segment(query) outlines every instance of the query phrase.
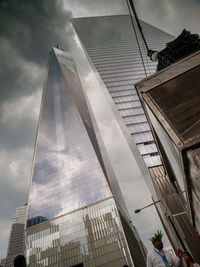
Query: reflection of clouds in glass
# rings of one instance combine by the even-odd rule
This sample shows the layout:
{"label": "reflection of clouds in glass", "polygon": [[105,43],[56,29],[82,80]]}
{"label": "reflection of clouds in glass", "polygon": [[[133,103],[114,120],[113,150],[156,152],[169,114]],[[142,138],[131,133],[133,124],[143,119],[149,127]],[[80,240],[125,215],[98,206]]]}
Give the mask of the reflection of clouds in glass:
{"label": "reflection of clouds in glass", "polygon": [[[121,206],[125,209],[117,187],[114,186],[118,183],[123,197],[131,218],[136,226],[140,231],[141,234],[145,241],[148,239],[148,233],[160,225],[154,208],[151,209],[151,215],[146,216],[147,211],[139,217],[134,215],[134,210],[147,204],[152,202],[148,189],[145,183],[144,178],[150,179],[147,172],[147,169],[139,153],[133,143],[130,135],[124,125],[109,93],[108,93],[107,89],[99,77],[99,75],[95,73],[91,69],[88,73],[80,76],[84,88],[89,102],[91,105],[91,109],[94,114],[95,120],[111,165],[113,169],[116,179],[111,185],[113,194]],[[154,222],[151,226],[149,223],[149,218]],[[110,180],[112,176],[110,177],[108,172],[108,177]],[[100,104],[104,102],[104,105]]]}
{"label": "reflection of clouds in glass", "polygon": [[32,186],[31,194],[31,198],[29,200],[29,208],[28,219],[30,219],[38,216],[42,216],[48,218],[48,219],[53,217],[52,216],[56,211],[57,210],[61,210],[62,206],[60,204],[59,197],[59,193],[58,195],[60,185],[52,181],[52,182],[48,184],[48,188],[46,185],[38,184],[33,183]]}
{"label": "reflection of clouds in glass", "polygon": [[[114,262],[118,264],[123,255],[125,264],[129,255],[118,211],[113,197],[108,199],[90,206],[62,216],[50,221],[45,222],[39,226],[26,230],[26,239],[25,243],[26,247],[26,256],[28,264],[37,262],[41,263],[46,255],[46,260],[52,258],[52,252],[57,251],[59,255],[54,262],[56,265],[58,260],[60,265],[70,266],[79,262],[82,261],[86,264],[95,265],[93,258],[96,262],[98,256],[99,260],[99,263],[102,263],[102,258],[107,259],[109,266],[115,266]],[[104,265],[107,263],[104,259]],[[112,255],[114,251],[116,255]],[[123,261],[120,265],[123,266]],[[48,255],[46,254],[48,249]]]}
{"label": "reflection of clouds in glass", "polygon": [[94,203],[110,196],[110,192],[103,173],[80,116],[63,78],[56,60],[53,56],[52,60],[47,83],[38,135],[35,162],[33,173],[33,178],[29,203],[29,213],[28,218],[42,216],[50,219],[63,214]]}

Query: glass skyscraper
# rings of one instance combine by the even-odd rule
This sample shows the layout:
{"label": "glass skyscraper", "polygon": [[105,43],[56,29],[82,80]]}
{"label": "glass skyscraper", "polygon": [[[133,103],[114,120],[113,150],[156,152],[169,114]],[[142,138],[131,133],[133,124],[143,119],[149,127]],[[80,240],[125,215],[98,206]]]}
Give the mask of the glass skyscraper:
{"label": "glass skyscraper", "polygon": [[[144,188],[141,181],[145,180],[149,187],[154,200],[162,200],[157,207],[163,217],[163,222],[173,247],[183,247],[180,236],[176,229],[174,215],[178,220],[179,213],[185,213],[181,203],[185,197],[176,198],[178,191],[182,197],[182,185],[174,180],[165,165],[156,143],[151,125],[147,121],[145,110],[136,90],[134,84],[155,72],[156,64],[148,60],[145,48],[137,28],[129,15],[121,15],[72,19],[72,23],[82,45],[91,69],[83,79],[80,74],[80,68],[86,68],[85,62],[76,59],[72,60],[71,54],[55,48],[51,52],[43,95],[35,149],[28,206],[27,223],[25,234],[25,246],[28,266],[104,266],[145,266],[145,248],[131,222],[134,218],[134,208],[144,205],[143,201],[148,193]],[[160,50],[174,37],[146,23],[141,21],[145,38],[151,50]],[[173,200],[180,209],[174,209]],[[87,79],[89,84],[84,86]]]}
{"label": "glass skyscraper", "polygon": [[[134,141],[148,168],[154,167],[162,165],[161,160],[142,106],[135,88],[133,84],[154,73],[157,65],[153,62],[151,62],[147,56],[146,48],[144,47],[139,34],[137,28],[133,28],[130,16],[126,15],[120,15],[114,16],[96,17],[72,19],[73,25],[81,41],[107,88],[110,94]],[[144,34],[151,49],[160,51],[168,41],[172,40],[172,36],[144,22],[141,22],[143,28]]]}
{"label": "glass skyscraper", "polygon": [[[96,138],[83,94],[73,61],[66,57],[64,53],[55,55],[53,49],[51,57],[51,62],[49,66],[47,83],[44,92],[41,115],[39,125],[31,188],[29,200],[28,219],[28,226],[33,225],[40,221],[48,220],[81,208],[110,197],[111,195],[105,176],[104,168]],[[65,76],[67,80],[67,84],[65,86]],[[94,147],[97,151],[95,154]],[[100,159],[98,161],[97,154]],[[45,187],[45,192],[42,188]]]}
{"label": "glass skyscraper", "polygon": [[51,52],[48,67],[47,77],[45,82],[37,134],[28,204],[27,223],[25,234],[25,247],[28,266],[121,266],[125,265],[141,267],[145,265],[145,249],[137,234],[136,230],[130,221],[129,215],[120,194],[116,197],[120,201],[116,201],[110,185],[110,173],[107,169],[108,162],[103,159],[97,136],[90,113],[90,107],[84,95],[75,64],[67,52],[54,48]]}
{"label": "glass skyscraper", "polygon": [[[80,18],[72,19],[73,26],[85,50],[105,84],[110,95],[131,137],[132,141],[136,146],[133,152],[134,155],[140,154],[146,166],[142,168],[148,169],[150,176],[144,175],[140,178],[145,180],[150,190],[154,200],[160,199],[170,191],[173,195],[174,189],[169,187],[169,180],[164,167],[151,129],[137,91],[136,90],[134,84],[148,76],[152,75],[156,70],[156,63],[149,60],[146,49],[144,45],[134,19],[127,15],[121,15],[117,16],[108,16],[100,17]],[[155,50],[159,51],[164,48],[166,43],[172,40],[172,36],[149,24],[141,21],[142,28],[149,48]],[[164,210],[164,214],[168,208],[165,206],[160,211],[161,215]],[[177,238],[174,239],[177,246],[181,245],[176,242]],[[177,234],[171,233],[175,236]]]}
{"label": "glass skyscraper", "polygon": [[[147,52],[136,24],[135,19],[128,15],[122,15],[118,16],[112,16],[81,18],[72,19],[75,30],[82,44],[95,68],[104,82],[111,97],[131,136],[132,140],[136,145],[148,169],[150,177],[144,176],[149,187],[154,200],[160,200],[160,203],[156,205],[161,216],[163,224],[166,228],[171,243],[174,248],[181,247],[185,250],[191,250],[197,245],[194,231],[191,233],[192,225],[189,220],[182,220],[186,217],[187,208],[185,204],[186,200],[184,183],[182,178],[181,167],[181,163],[177,164],[178,161],[174,159],[174,155],[171,154],[167,163],[165,152],[166,146],[166,138],[164,139],[163,144],[155,142],[155,133],[147,120],[146,112],[143,108],[144,103],[141,102],[137,91],[134,85],[143,79],[155,73],[156,65],[148,59]],[[166,43],[170,42],[174,37],[144,22],[141,22],[145,38],[150,49],[159,51],[163,49]],[[155,94],[155,98],[163,97],[163,102],[168,102],[171,106],[171,100],[161,87],[159,92]],[[151,88],[160,82],[159,73],[149,80],[148,88]],[[171,111],[171,116],[175,119],[178,115]],[[160,127],[156,134],[163,136]],[[153,189],[152,187],[149,180],[153,182]],[[153,125],[155,124],[155,119],[152,119]],[[179,93],[178,97],[182,97],[184,96]],[[169,169],[169,162],[172,162],[171,166]],[[196,206],[196,211],[200,208]],[[174,94],[173,99],[176,102]],[[156,100],[154,105],[157,106]],[[136,154],[136,150],[132,152]],[[181,126],[185,125],[182,122]],[[157,144],[159,145],[159,151]]]}

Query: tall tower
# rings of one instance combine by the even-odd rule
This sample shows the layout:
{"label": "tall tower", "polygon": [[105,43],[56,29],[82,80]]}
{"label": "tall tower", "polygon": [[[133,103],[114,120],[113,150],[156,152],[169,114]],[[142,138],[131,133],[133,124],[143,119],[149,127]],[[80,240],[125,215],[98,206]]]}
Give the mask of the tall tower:
{"label": "tall tower", "polygon": [[[156,64],[148,59],[145,47],[144,47],[137,29],[133,27],[130,16],[126,15],[121,15],[117,16],[94,17],[86,18],[76,18],[71,20],[79,38],[105,84],[120,114],[132,137],[133,142],[135,143],[148,168],[156,167],[162,165],[161,160],[142,106],[135,88],[134,84],[144,78],[154,73],[156,68]],[[144,22],[141,22],[146,39],[151,49],[161,50],[165,44],[174,37]]]}
{"label": "tall tower", "polygon": [[143,247],[136,234],[136,230],[130,222],[129,215],[119,191],[117,202],[110,186],[110,173],[107,169],[108,162],[104,160],[90,113],[89,105],[84,95],[75,64],[68,53],[55,48],[51,52],[49,61],[47,77],[44,88],[35,149],[30,190],[29,195],[27,219],[27,226],[25,234],[25,247],[28,266],[34,266],[38,265],[45,266],[120,266],[126,265],[139,267],[145,265],[145,255]]}
{"label": "tall tower", "polygon": [[12,219],[10,233],[9,241],[8,245],[7,256],[5,260],[5,266],[7,267],[11,267],[15,266],[13,264],[14,259],[17,255],[24,254],[24,232],[26,221],[26,219],[27,205],[26,205],[16,209],[16,212],[13,218]]}
{"label": "tall tower", "polygon": [[[187,230],[189,237],[185,237],[185,230],[182,217],[186,216],[186,212],[187,208],[185,204],[187,200],[185,194],[185,189],[181,163],[174,156],[177,152],[175,146],[171,145],[172,152],[167,163],[165,152],[168,142],[166,138],[163,143],[164,150],[160,144],[159,148],[162,153],[161,158],[153,133],[152,128],[149,124],[143,108],[144,103],[141,103],[138,93],[134,85],[143,79],[155,73],[155,63],[149,61],[145,47],[133,17],[126,15],[114,16],[79,18],[72,19],[73,26],[83,46],[105,84],[109,93],[131,136],[133,141],[136,145],[148,169],[150,175],[146,181],[150,186],[150,176],[154,187],[149,186],[152,195],[155,200],[159,199],[158,210],[169,237],[174,248],[181,247],[185,250],[189,250],[187,245],[193,243],[194,238],[194,234]],[[144,22],[141,22],[144,34],[149,48],[155,50],[159,51],[164,48],[165,44],[173,39],[172,36]],[[167,93],[164,94],[162,86],[160,92],[154,95],[159,99],[159,94],[163,96],[164,101],[171,103],[171,99],[166,97]],[[154,87],[160,80],[159,72],[154,79]],[[190,154],[191,164],[195,169],[194,160]],[[153,86],[151,78],[148,85],[150,90]],[[158,130],[157,135],[163,135],[158,125]],[[168,167],[170,162],[174,170]],[[153,105],[158,106],[156,100]],[[189,220],[184,224],[188,226]],[[172,117],[176,114],[171,112]],[[181,127],[185,124],[180,123]],[[171,69],[169,72],[174,73]],[[197,220],[196,224],[200,225]],[[195,209],[198,210],[198,205]],[[167,76],[171,79],[170,75]],[[154,119],[152,119],[154,125]]]}
{"label": "tall tower", "polygon": [[[173,195],[177,190],[169,186],[170,182],[165,169],[154,138],[153,133],[148,121],[137,91],[134,85],[139,81],[156,72],[156,64],[148,59],[146,50],[135,22],[129,15],[120,15],[118,16],[108,16],[100,17],[78,18],[72,19],[73,26],[83,46],[105,84],[110,95],[131,137],[132,141],[137,147],[133,153],[139,152],[144,161],[146,166],[144,168],[148,169],[150,176],[143,176],[150,190],[154,200],[162,199],[167,193]],[[173,39],[173,37],[157,28],[141,21],[143,31],[150,49],[159,51],[164,48],[165,44]],[[175,247],[182,246],[173,230],[171,235],[175,237],[171,244]],[[168,212],[168,207],[164,206],[161,202],[158,206],[161,216]],[[181,185],[177,188],[181,190]],[[163,221],[166,219],[163,215]],[[164,222],[168,225],[167,221]]]}

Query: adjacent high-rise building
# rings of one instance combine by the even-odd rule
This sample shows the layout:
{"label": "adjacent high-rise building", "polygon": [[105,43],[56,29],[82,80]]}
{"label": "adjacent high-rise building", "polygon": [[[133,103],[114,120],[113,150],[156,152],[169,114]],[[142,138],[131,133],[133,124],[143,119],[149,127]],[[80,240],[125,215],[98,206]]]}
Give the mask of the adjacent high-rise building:
{"label": "adjacent high-rise building", "polygon": [[[167,181],[166,172],[163,166],[151,128],[147,120],[144,109],[134,85],[136,83],[144,78],[153,74],[156,70],[156,63],[150,61],[147,55],[147,52],[140,35],[133,17],[126,15],[120,15],[118,16],[108,16],[100,17],[80,18],[72,19],[73,26],[85,50],[105,84],[110,95],[120,115],[130,134],[132,141],[137,147],[132,153],[137,154],[138,150],[145,163],[144,168],[149,170],[150,176],[144,176],[140,179],[145,179],[149,187],[154,200],[160,199],[158,192],[155,192],[154,188],[158,188],[154,184],[162,185],[163,181]],[[159,51],[164,48],[165,44],[173,39],[173,36],[166,33],[153,26],[141,21],[143,32],[150,49]],[[167,190],[164,185],[163,190]],[[180,244],[176,242],[176,247]],[[151,180],[154,185],[152,188]]]}
{"label": "adjacent high-rise building", "polygon": [[25,247],[28,266],[121,266],[125,265],[141,267],[145,265],[145,248],[139,238],[136,230],[130,221],[129,214],[117,183],[111,184],[111,179],[116,179],[112,172],[112,166],[105,162],[105,154],[100,144],[99,133],[95,124],[90,104],[85,97],[75,64],[70,55],[64,51],[54,48],[51,52],[48,68],[47,78],[45,83],[40,114],[33,164],[32,177],[29,195],[26,232],[25,233]]}
{"label": "adjacent high-rise building", "polygon": [[12,219],[10,233],[9,241],[8,245],[7,256],[4,262],[4,263],[6,267],[11,267],[15,266],[13,264],[14,258],[18,255],[24,254],[24,232],[26,221],[26,219],[27,205],[26,205],[16,209],[16,212],[13,218]]}
{"label": "adjacent high-rise building", "polygon": [[[133,27],[130,15],[120,15],[118,16],[92,17],[88,18],[80,18],[72,19],[73,25],[83,45],[105,84],[120,114],[132,137],[133,141],[136,145],[145,162],[147,167],[150,168],[162,165],[160,157],[149,125],[137,93],[134,86],[135,83],[154,73],[156,68],[156,63],[150,61],[147,55],[146,47],[144,47],[137,29]],[[144,22],[141,21],[145,37],[150,48],[158,51],[164,48],[165,44],[174,38],[172,36]]]}
{"label": "adjacent high-rise building", "polygon": [[[101,17],[79,18],[73,19],[73,25],[78,36],[85,50],[105,84],[109,93],[113,100],[126,126],[150,173],[150,177],[146,179],[148,186],[150,183],[147,179],[151,179],[154,187],[149,186],[154,200],[159,199],[158,210],[162,221],[173,247],[181,247],[185,250],[189,250],[196,255],[195,247],[197,237],[192,229],[192,225],[186,214],[188,206],[184,183],[182,176],[182,163],[175,158],[175,152],[172,153],[167,163],[166,156],[162,148],[165,150],[168,143],[165,138],[161,139],[165,144],[159,146],[156,144],[155,133],[148,121],[144,109],[134,85],[141,80],[155,73],[156,65],[148,59],[146,48],[142,40],[141,35],[136,25],[134,17],[126,15],[108,16]],[[159,51],[164,48],[166,44],[174,37],[144,22],[141,22],[145,38],[150,49]],[[164,104],[168,103],[170,107],[171,103],[170,96],[167,100],[167,93],[162,93],[162,86],[159,92],[155,94],[152,102],[157,100],[162,95]],[[197,174],[195,172],[197,156],[188,155],[193,167],[193,176],[196,178]],[[152,88],[160,80],[159,73],[153,79],[149,79],[148,88]],[[193,190],[192,194],[195,211],[200,209]],[[177,116],[171,111],[171,115],[177,122]],[[183,132],[185,122],[180,125]],[[199,221],[196,215],[196,224],[198,227]],[[161,130],[158,130],[157,135],[162,135]],[[169,168],[169,161],[173,167]],[[152,118],[153,126],[155,120]],[[194,179],[197,184],[198,179]],[[166,77],[162,79],[166,81]],[[180,94],[176,97],[180,98]]]}
{"label": "adjacent high-rise building", "polygon": [[1,267],[5,267],[6,259],[6,258],[2,259],[1,260],[0,265]]}

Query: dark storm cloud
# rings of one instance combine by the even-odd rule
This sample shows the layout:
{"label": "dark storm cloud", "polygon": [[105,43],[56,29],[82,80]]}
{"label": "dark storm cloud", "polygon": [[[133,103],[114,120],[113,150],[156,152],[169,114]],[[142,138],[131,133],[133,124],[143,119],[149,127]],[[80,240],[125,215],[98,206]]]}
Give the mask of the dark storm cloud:
{"label": "dark storm cloud", "polygon": [[96,0],[98,1],[92,0],[72,0],[74,1],[68,0],[63,0],[66,9],[71,8],[75,17],[92,16],[99,16],[114,14],[120,14],[127,13],[127,11],[126,0]]}
{"label": "dark storm cloud", "polygon": [[8,40],[8,45],[12,46],[26,59],[42,64],[46,64],[46,57],[47,51],[50,51],[51,47],[57,44],[64,45],[67,49],[66,37],[63,33],[71,15],[72,14],[64,10],[62,5],[59,1],[39,0],[22,0],[18,1],[14,0],[5,0],[0,2],[0,15],[1,19],[0,34],[1,38]]}
{"label": "dark storm cloud", "polygon": [[[135,7],[139,18],[175,36],[177,35],[185,28],[193,32],[200,33],[199,26],[200,20],[199,16],[200,10],[200,0],[175,0],[159,0],[161,1],[153,0],[134,0]],[[89,0],[63,0],[65,4],[65,7],[70,6],[74,11],[74,16],[96,16],[100,15],[121,14],[127,14],[128,12],[126,0],[103,0],[99,1]]]}
{"label": "dark storm cloud", "polygon": [[[23,143],[27,144],[33,136],[27,137],[29,133],[33,132],[35,128],[34,122],[27,118],[27,114],[22,114],[18,126],[13,129],[12,124],[4,120],[2,123],[2,118],[8,110],[2,110],[2,102],[5,106],[5,101],[12,101],[17,100],[21,97],[28,96],[35,94],[37,90],[42,90],[42,84],[44,80],[45,69],[48,57],[48,53],[53,45],[58,44],[66,49],[69,49],[69,43],[66,37],[72,35],[71,29],[67,28],[71,15],[71,13],[64,10],[62,5],[59,1],[37,0],[21,0],[19,1],[11,0],[0,2],[0,16],[1,20],[0,27],[0,39],[1,45],[0,56],[1,60],[0,65],[0,79],[1,83],[0,98],[0,119],[3,129],[0,135],[2,145],[10,146],[14,148],[15,144],[19,147]],[[16,102],[12,111],[14,116],[17,109],[20,109]],[[25,112],[32,112],[31,108]],[[26,128],[26,132],[20,131]],[[23,139],[20,135],[24,135]]]}
{"label": "dark storm cloud", "polygon": [[71,13],[64,10],[62,4],[57,1],[39,0],[22,0],[18,1],[14,0],[6,0],[0,2],[0,16],[1,20],[0,27],[1,53],[1,64],[0,66],[1,72],[0,76],[2,89],[0,97],[4,99],[11,97],[18,96],[25,93],[29,94],[34,90],[35,86],[32,82],[31,77],[25,76],[23,82],[20,77],[23,76],[23,71],[22,66],[28,62],[31,62],[37,64],[41,67],[45,67],[47,63],[48,53],[52,47],[58,44],[66,49],[69,47],[66,36],[67,33],[66,26],[69,22],[71,15]]}

